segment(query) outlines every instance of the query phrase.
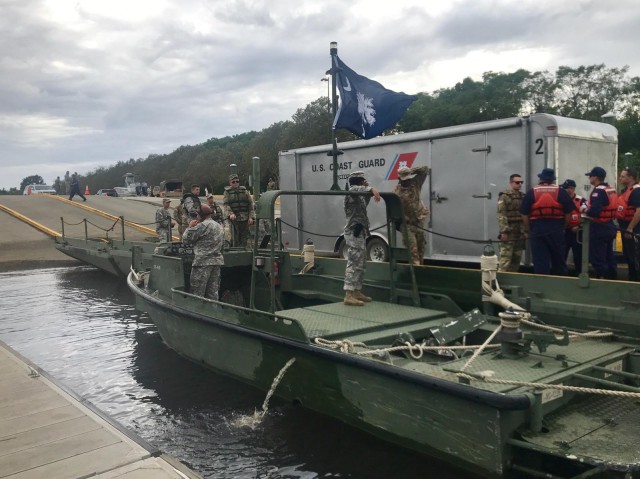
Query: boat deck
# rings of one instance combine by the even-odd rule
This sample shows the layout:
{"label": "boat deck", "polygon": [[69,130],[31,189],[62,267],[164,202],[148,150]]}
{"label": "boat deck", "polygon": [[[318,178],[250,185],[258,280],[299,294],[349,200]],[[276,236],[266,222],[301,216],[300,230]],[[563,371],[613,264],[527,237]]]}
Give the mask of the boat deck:
{"label": "boat deck", "polygon": [[87,477],[133,479],[195,479],[201,477],[177,461],[153,449],[132,433],[124,430],[87,404],[57,386],[6,345],[0,341],[0,445],[0,477],[15,479],[41,478],[58,479]]}
{"label": "boat deck", "polygon": [[285,318],[295,320],[301,325],[310,338],[322,337],[326,339],[345,338],[361,341],[374,339],[382,333],[386,336],[397,333],[415,329],[423,329],[440,323],[448,315],[444,312],[436,310],[374,301],[362,307],[348,306],[341,302],[278,311],[277,316]]}
{"label": "boat deck", "polygon": [[640,464],[640,450],[636,443],[637,432],[640,428],[640,411],[636,399],[607,396],[586,396],[562,409],[545,417],[544,422],[545,430],[537,434],[525,430],[523,440],[552,450],[557,449],[559,454],[574,455],[581,457],[589,457],[615,464]]}

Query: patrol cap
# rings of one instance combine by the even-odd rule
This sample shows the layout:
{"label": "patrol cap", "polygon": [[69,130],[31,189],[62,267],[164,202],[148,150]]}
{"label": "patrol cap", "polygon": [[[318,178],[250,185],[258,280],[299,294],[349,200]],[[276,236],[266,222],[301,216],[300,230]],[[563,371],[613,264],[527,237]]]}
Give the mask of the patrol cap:
{"label": "patrol cap", "polygon": [[414,178],[417,174],[411,174],[411,169],[407,167],[403,167],[398,169],[397,173],[400,180],[405,180]]}
{"label": "patrol cap", "polygon": [[352,172],[349,176],[350,180],[352,178],[365,178],[365,173],[362,171],[354,171],[356,172]]}
{"label": "patrol cap", "polygon": [[162,201],[162,203],[169,203],[172,201],[168,198],[164,198]]}
{"label": "patrol cap", "polygon": [[207,198],[214,198],[214,195],[211,193],[207,195]]}
{"label": "patrol cap", "polygon": [[571,179],[566,179],[561,186],[563,189],[572,188],[576,188],[576,186],[577,186],[575,181]]}
{"label": "patrol cap", "polygon": [[239,180],[239,176],[236,174],[231,174],[229,177],[229,181],[233,180],[234,179],[235,179]]}
{"label": "patrol cap", "polygon": [[198,215],[202,217],[206,217],[211,215],[212,214],[212,210],[211,209],[208,205],[201,205],[199,209],[198,210]]}
{"label": "patrol cap", "polygon": [[598,177],[604,179],[606,176],[606,172],[604,168],[596,166],[592,168],[592,170],[586,173],[585,172],[585,176],[593,176]]}
{"label": "patrol cap", "polygon": [[550,168],[544,168],[537,176],[541,179],[539,180],[548,181],[554,181],[556,178],[554,169]]}

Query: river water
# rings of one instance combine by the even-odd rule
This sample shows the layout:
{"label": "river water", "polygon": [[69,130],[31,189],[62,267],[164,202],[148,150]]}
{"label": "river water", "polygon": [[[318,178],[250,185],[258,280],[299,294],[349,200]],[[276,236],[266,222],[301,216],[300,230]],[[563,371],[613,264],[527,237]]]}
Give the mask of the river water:
{"label": "river water", "polygon": [[256,429],[234,426],[234,420],[261,408],[265,393],[210,371],[181,357],[164,345],[155,327],[144,314],[135,310],[133,297],[123,280],[89,267],[76,267],[0,274],[0,339],[45,370],[62,383],[162,451],[174,456],[206,478],[357,478],[431,477],[441,479],[469,478],[468,474],[453,471],[435,460],[393,446],[333,420],[272,397],[268,415]]}

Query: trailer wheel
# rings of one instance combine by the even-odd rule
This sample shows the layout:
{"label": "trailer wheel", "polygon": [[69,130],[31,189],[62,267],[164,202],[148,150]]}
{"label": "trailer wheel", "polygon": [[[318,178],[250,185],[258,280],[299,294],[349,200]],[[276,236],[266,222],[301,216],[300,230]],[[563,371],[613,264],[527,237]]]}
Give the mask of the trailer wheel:
{"label": "trailer wheel", "polygon": [[374,237],[368,241],[367,246],[367,253],[369,261],[378,262],[387,262],[389,258],[388,246],[385,241],[380,238]]}

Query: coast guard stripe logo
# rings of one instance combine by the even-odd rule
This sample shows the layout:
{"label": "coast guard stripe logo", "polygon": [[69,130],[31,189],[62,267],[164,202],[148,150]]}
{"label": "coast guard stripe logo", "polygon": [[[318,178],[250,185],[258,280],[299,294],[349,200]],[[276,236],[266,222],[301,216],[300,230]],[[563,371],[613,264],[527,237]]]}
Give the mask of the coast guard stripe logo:
{"label": "coast guard stripe logo", "polygon": [[389,169],[385,178],[387,180],[398,180],[397,170],[404,167],[411,168],[417,156],[418,152],[410,152],[408,153],[397,154]]}

